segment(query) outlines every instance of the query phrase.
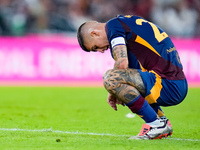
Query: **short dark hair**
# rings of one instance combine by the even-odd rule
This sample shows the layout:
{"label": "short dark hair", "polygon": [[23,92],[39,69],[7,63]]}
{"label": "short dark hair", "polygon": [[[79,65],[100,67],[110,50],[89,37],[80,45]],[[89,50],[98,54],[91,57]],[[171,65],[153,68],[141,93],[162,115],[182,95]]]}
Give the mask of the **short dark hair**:
{"label": "short dark hair", "polygon": [[78,28],[77,37],[79,44],[82,49],[87,52],[91,52],[85,47],[84,43],[84,40],[82,32],[83,27],[86,23],[87,22],[84,23]]}

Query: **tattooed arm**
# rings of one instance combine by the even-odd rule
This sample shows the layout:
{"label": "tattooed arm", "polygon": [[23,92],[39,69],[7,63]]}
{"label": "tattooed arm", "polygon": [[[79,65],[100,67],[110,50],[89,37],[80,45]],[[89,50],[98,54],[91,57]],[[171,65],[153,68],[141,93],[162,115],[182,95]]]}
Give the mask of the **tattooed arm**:
{"label": "tattooed arm", "polygon": [[[115,60],[114,69],[127,69],[128,67],[127,49],[125,45],[118,45],[114,47],[112,51],[113,52],[114,60]],[[124,103],[121,101],[117,100],[117,98],[113,95],[109,93],[108,96],[107,101],[110,106],[115,110],[117,110],[117,108],[116,104],[120,104],[124,106]]]}
{"label": "tattooed arm", "polygon": [[118,45],[114,47],[112,51],[114,58],[115,62],[114,67],[114,69],[127,69],[128,67],[128,63],[127,50],[126,45]]}

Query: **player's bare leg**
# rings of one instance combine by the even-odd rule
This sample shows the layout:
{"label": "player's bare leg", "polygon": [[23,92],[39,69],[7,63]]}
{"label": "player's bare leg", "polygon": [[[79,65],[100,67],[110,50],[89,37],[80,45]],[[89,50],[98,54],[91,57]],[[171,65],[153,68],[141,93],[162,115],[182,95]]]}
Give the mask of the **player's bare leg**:
{"label": "player's bare leg", "polygon": [[110,70],[105,73],[103,79],[104,77],[104,85],[108,92],[114,95],[120,100],[125,103],[129,103],[130,102],[139,95],[141,94],[144,97],[146,93],[144,92],[146,91],[141,77],[138,71],[133,69],[121,69],[119,70]]}
{"label": "player's bare leg", "polygon": [[[163,134],[167,134],[168,130],[167,122],[161,121],[157,119],[157,115],[150,105],[148,103],[144,98],[146,90],[142,79],[139,73],[136,69],[118,69],[114,70],[115,69],[107,71],[104,75],[104,85],[107,90],[110,94],[111,95],[108,99],[108,103],[114,108],[113,106],[118,102],[119,104],[119,101],[126,104],[132,112],[138,114],[146,123],[142,130],[142,133],[141,133],[135,138],[140,139],[149,139],[162,138]],[[157,129],[156,132],[152,132],[151,128],[152,129],[158,128],[157,127],[161,128],[161,130]],[[143,130],[145,127],[149,129],[148,130],[147,132],[143,132]]]}

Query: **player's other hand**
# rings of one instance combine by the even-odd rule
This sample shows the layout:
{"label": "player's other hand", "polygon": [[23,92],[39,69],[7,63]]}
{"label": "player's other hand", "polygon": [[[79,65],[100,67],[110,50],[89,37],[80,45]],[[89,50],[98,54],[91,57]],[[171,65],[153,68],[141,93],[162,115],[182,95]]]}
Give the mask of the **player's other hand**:
{"label": "player's other hand", "polygon": [[110,106],[115,110],[117,111],[117,105],[115,104],[120,104],[124,106],[124,103],[118,100],[117,99],[115,96],[109,93],[108,96],[107,101]]}

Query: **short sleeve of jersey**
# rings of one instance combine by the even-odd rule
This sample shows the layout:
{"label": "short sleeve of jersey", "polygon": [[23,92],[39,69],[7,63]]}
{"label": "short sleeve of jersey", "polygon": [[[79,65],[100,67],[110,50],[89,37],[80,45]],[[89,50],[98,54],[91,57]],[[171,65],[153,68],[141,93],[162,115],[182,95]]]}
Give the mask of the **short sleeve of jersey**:
{"label": "short sleeve of jersey", "polygon": [[109,20],[106,25],[106,27],[107,37],[109,42],[113,49],[113,47],[120,44],[121,46],[121,44],[125,45],[125,40],[126,34],[125,36],[125,31],[120,22],[117,18],[112,18],[114,19]]}

